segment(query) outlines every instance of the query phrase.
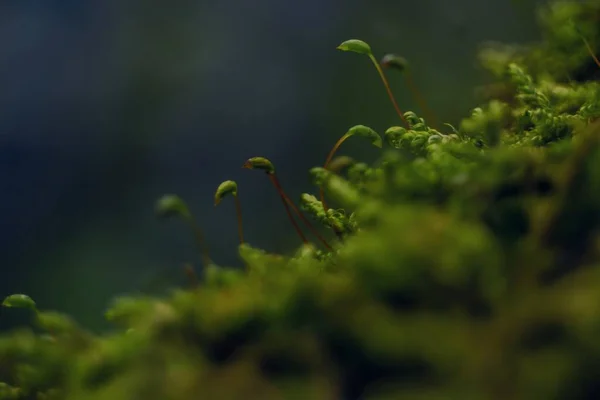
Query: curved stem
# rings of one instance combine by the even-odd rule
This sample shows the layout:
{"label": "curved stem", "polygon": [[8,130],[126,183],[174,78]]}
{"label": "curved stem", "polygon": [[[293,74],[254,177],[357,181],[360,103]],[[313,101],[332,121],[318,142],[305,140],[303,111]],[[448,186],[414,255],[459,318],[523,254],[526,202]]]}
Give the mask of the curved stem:
{"label": "curved stem", "polygon": [[369,54],[369,57],[376,68],[382,80],[387,92],[390,99],[395,109],[395,110],[406,126],[408,128],[410,128],[399,107],[392,92],[389,84],[387,80],[383,71],[378,62],[372,54]]}
{"label": "curved stem", "polygon": [[[324,165],[324,169],[327,169],[328,166],[336,152],[344,141],[350,137],[350,133],[346,133],[339,139],[338,140],[333,147],[328,155]],[[327,212],[327,206],[324,199],[324,190],[322,186],[320,189],[320,199],[322,203],[325,212]]]}
{"label": "curved stem", "polygon": [[600,61],[595,54],[588,41],[582,36],[581,37],[588,51],[595,62],[598,66],[599,68],[600,66]]}
{"label": "curved stem", "polygon": [[184,272],[190,283],[191,288],[196,288],[198,285],[198,278],[194,270],[192,265],[188,263],[184,265]]}
{"label": "curved stem", "polygon": [[208,250],[204,236],[199,226],[196,221],[190,217],[189,222],[195,236],[196,240],[201,252],[204,267],[208,267],[211,263]]}
{"label": "curved stem", "polygon": [[415,83],[411,73],[409,71],[405,71],[405,81],[409,89],[419,105],[425,114],[425,118],[431,122],[430,126],[438,127],[437,120],[428,105],[421,93],[418,89]]}
{"label": "curved stem", "polygon": [[240,245],[244,243],[243,234],[242,213],[241,208],[241,203],[237,195],[235,196],[234,196],[236,209],[238,228],[238,232],[240,241]]}
{"label": "curved stem", "polygon": [[301,230],[294,218],[292,214],[287,201],[286,196],[281,187],[279,182],[274,173],[266,173],[279,194],[281,198],[285,208],[287,214],[290,220],[296,231],[305,245],[309,245],[310,244]]}
{"label": "curved stem", "polygon": [[295,204],[287,194],[283,190],[281,185],[278,179],[275,174],[270,174],[270,178],[278,190],[278,191],[288,205],[307,227],[323,244],[328,250],[333,251],[333,249],[314,227],[310,222],[301,212]]}
{"label": "curved stem", "polygon": [[323,244],[329,251],[333,251],[333,249],[314,227],[310,222],[301,212],[298,208],[288,196],[284,194],[288,203],[293,210],[299,217],[307,227]]}

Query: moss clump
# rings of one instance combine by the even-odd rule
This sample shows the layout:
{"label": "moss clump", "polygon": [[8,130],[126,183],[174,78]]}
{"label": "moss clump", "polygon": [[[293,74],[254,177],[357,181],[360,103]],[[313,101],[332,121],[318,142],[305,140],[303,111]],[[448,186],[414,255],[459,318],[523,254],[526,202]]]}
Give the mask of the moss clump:
{"label": "moss clump", "polygon": [[[62,314],[37,311],[34,303],[19,295],[5,304],[33,310],[37,328],[19,330],[0,337],[0,399],[108,400],[269,399],[596,399],[600,377],[600,281],[600,89],[596,73],[585,68],[594,61],[581,38],[571,31],[575,25],[589,43],[600,45],[599,2],[556,4],[544,10],[542,27],[547,41],[522,52],[507,48],[487,51],[487,64],[505,88],[504,94],[481,105],[455,129],[436,130],[412,111],[401,115],[407,125],[387,128],[382,158],[372,166],[352,161],[344,173],[318,167],[310,171],[332,205],[329,209],[313,194],[301,195],[301,208],[332,233],[332,250],[305,242],[294,256],[275,255],[242,242],[238,251],[247,268],[241,271],[216,266],[208,258],[198,287],[173,291],[168,297],[118,298],[106,315],[119,328],[111,335],[93,336]],[[184,217],[200,238],[199,228],[179,198],[168,207]],[[274,183],[291,218],[299,213],[278,182]]]}

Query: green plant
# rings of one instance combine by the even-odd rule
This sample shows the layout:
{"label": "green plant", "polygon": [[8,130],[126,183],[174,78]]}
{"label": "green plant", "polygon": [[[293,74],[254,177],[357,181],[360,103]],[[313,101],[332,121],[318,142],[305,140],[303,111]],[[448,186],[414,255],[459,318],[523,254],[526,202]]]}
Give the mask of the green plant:
{"label": "green plant", "polygon": [[[600,3],[553,3],[542,16],[545,41],[524,51],[494,49],[486,63],[504,94],[481,103],[448,135],[433,129],[413,111],[402,114],[408,125],[388,127],[380,159],[372,165],[345,158],[309,170],[316,184],[341,208],[329,209],[314,194],[302,193],[299,204],[315,221],[342,234],[345,240],[333,249],[317,250],[305,239],[293,217],[302,215],[282,189],[271,162],[264,158],[250,158],[245,167],[266,171],[304,243],[292,255],[276,255],[241,242],[237,251],[248,269],[240,270],[210,264],[193,290],[177,289],[162,297],[137,296],[117,298],[105,315],[118,329],[109,335],[90,335],[62,314],[36,310],[35,329],[22,329],[0,336],[0,399],[98,400],[278,399],[449,399],[500,400],[511,399],[584,400],[597,398],[600,356],[600,216],[600,86],[593,73],[579,71],[589,60],[578,59],[586,45],[573,39],[573,27],[547,22],[573,20],[593,43],[600,43],[600,30],[592,17],[600,14]],[[159,201],[161,215],[179,215],[190,223],[189,209],[174,195]],[[18,294],[5,299],[4,306],[38,309],[30,298]],[[214,200],[234,191],[238,186],[227,183]]]}
{"label": "green plant", "polygon": [[284,205],[287,214],[295,229],[305,246],[309,246],[310,244],[308,240],[304,235],[294,218],[291,209],[300,218],[311,231],[323,244],[327,249],[332,250],[332,248],[328,243],[318,232],[299,210],[295,204],[284,191],[275,173],[275,169],[272,163],[268,159],[261,157],[256,157],[248,159],[244,164],[242,168],[263,170],[267,175],[280,196]]}
{"label": "green plant", "polygon": [[334,158],[333,158],[329,164],[328,167],[329,170],[336,173],[340,173],[345,169],[352,166],[352,165],[356,164],[356,162],[352,157],[346,156],[338,156]]}
{"label": "green plant", "polygon": [[165,195],[158,200],[155,207],[155,211],[158,216],[162,218],[167,218],[178,217],[183,219],[190,227],[195,237],[202,255],[204,267],[207,267],[211,264],[208,249],[203,232],[190,211],[187,205],[179,196],[170,194],[169,195]]}
{"label": "green plant", "polygon": [[2,303],[2,307],[15,308],[27,308],[32,310],[37,311],[35,301],[28,296],[23,294],[14,294],[5,298]]}
{"label": "green plant", "polygon": [[403,115],[392,92],[388,81],[378,62],[373,54],[370,46],[366,42],[355,39],[350,39],[340,44],[336,49],[343,51],[367,55],[375,67],[383,83],[387,93],[391,101],[398,116],[406,123]]}
{"label": "green plant", "polygon": [[240,244],[244,244],[243,233],[243,228],[241,208],[241,204],[238,196],[237,189],[238,191],[237,183],[234,181],[228,180],[221,183],[218,187],[214,197],[214,202],[216,207],[220,203],[223,197],[230,194],[234,197],[236,209],[238,225],[238,232],[239,236]]}
{"label": "green plant", "polygon": [[435,116],[435,115],[428,105],[424,97],[418,89],[410,71],[408,62],[405,58],[395,54],[386,54],[380,61],[381,66],[385,68],[392,68],[398,70],[403,74],[405,82],[409,90],[428,120],[435,126],[439,125]]}
{"label": "green plant", "polygon": [[[376,147],[381,148],[383,143],[381,137],[372,129],[366,126],[362,125],[356,125],[351,128],[336,142],[334,146],[329,153],[326,160],[323,168],[327,169],[332,161],[333,157],[338,149],[344,141],[353,136],[365,137],[370,140],[371,144]],[[320,194],[320,199],[324,208],[326,212],[327,208],[324,198],[324,192],[321,187]]]}

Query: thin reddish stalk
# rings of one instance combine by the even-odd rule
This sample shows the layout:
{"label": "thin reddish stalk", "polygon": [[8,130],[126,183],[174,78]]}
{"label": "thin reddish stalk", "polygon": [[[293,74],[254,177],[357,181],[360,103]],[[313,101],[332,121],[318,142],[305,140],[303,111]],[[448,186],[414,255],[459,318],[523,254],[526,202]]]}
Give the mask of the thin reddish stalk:
{"label": "thin reddish stalk", "polygon": [[203,234],[197,223],[193,220],[194,219],[190,220],[191,226],[195,236],[198,245],[199,245],[203,262],[204,267],[208,267],[211,264],[207,245]]}
{"label": "thin reddish stalk", "polygon": [[294,228],[298,234],[305,245],[309,245],[310,244],[298,225],[293,216],[287,201],[286,196],[281,187],[277,178],[274,173],[267,173],[272,183],[276,189],[280,196],[284,205],[286,212]]}
{"label": "thin reddish stalk", "polygon": [[291,199],[284,193],[286,200],[290,206],[307,227],[323,244],[328,250],[333,251],[333,249],[314,227],[310,222],[301,212]]}
{"label": "thin reddish stalk", "polygon": [[189,281],[192,288],[194,288],[198,286],[198,278],[191,264],[185,264],[184,267],[184,272]]}
{"label": "thin reddish stalk", "polygon": [[[333,157],[341,145],[350,135],[349,133],[346,133],[336,142],[334,146],[329,153],[326,160],[324,165],[324,169],[326,169],[333,158]],[[322,186],[320,189],[320,199],[322,203],[325,212],[327,212],[328,208],[325,202],[324,195],[324,190]]]}
{"label": "thin reddish stalk", "polygon": [[423,111],[427,120],[430,121],[430,126],[437,127],[437,120],[428,105],[421,93],[418,89],[413,80],[412,76],[409,71],[405,71],[405,81],[409,89],[412,93],[420,107]]}
{"label": "thin reddish stalk", "polygon": [[244,243],[243,233],[242,214],[241,207],[241,203],[237,195],[235,197],[234,195],[235,201],[236,211],[237,215],[238,231],[240,241],[240,245]]}
{"label": "thin reddish stalk", "polygon": [[396,112],[403,122],[408,130],[410,127],[398,105],[383,71],[378,62],[372,54],[369,54],[369,57],[373,63],[377,70],[382,80],[389,97],[394,107]]}

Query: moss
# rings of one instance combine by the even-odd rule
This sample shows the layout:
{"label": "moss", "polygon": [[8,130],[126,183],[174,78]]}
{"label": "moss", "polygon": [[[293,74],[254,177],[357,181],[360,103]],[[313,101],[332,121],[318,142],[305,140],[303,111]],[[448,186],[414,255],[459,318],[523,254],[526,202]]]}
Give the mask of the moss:
{"label": "moss", "polygon": [[[352,161],[345,172],[318,167],[311,169],[316,184],[332,204],[329,209],[315,194],[302,194],[300,207],[330,233],[332,246],[321,249],[307,240],[293,256],[271,254],[242,240],[238,252],[246,267],[241,271],[219,266],[205,256],[205,268],[198,285],[191,289],[177,289],[164,298],[138,297],[116,299],[105,316],[115,323],[115,333],[100,336],[91,334],[61,313],[38,311],[33,300],[21,295],[11,296],[3,304],[33,312],[35,326],[0,336],[0,399],[38,400],[336,399],[589,399],[598,397],[600,355],[600,259],[600,88],[593,60],[578,32],[590,43],[600,44],[600,3],[569,3],[549,5],[541,14],[545,41],[522,50],[497,47],[481,54],[507,92],[480,105],[457,128],[435,129],[413,111],[401,115],[404,125],[387,129],[381,159],[372,165]],[[201,232],[182,200],[169,195],[158,203],[160,214],[180,216],[189,223],[205,251]],[[272,170],[267,170],[292,220],[300,213],[283,191]],[[371,47],[362,41],[350,41],[368,51],[372,59]]]}

